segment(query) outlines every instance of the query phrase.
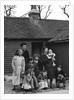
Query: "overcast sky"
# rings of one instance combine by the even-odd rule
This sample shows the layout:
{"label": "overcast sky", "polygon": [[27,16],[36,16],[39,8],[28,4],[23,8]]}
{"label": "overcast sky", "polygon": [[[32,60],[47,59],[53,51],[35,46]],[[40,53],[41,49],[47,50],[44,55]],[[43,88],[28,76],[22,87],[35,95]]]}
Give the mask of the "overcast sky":
{"label": "overcast sky", "polygon": [[[56,19],[61,20],[59,19],[64,20],[68,20],[67,14],[66,16],[63,12],[63,10],[58,6],[60,5],[54,4],[52,5],[51,6],[50,12],[51,10],[52,12],[48,17],[47,19]],[[31,10],[31,6],[29,5],[21,4],[23,5],[20,4],[15,6],[17,7],[13,10],[15,11],[14,16],[19,17],[23,15]],[[41,14],[41,18],[44,18],[46,12],[48,8],[48,5],[45,5],[45,8],[42,10]],[[66,12],[69,13],[69,7],[67,7]],[[61,5],[59,6],[63,7],[65,5]],[[28,17],[28,13],[27,15],[24,17]]]}

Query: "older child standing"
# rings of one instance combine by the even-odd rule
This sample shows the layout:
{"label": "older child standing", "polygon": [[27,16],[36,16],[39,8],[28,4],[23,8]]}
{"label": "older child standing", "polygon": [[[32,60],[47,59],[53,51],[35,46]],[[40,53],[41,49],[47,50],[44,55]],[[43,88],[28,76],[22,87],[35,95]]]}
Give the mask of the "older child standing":
{"label": "older child standing", "polygon": [[17,87],[20,87],[21,80],[20,76],[22,75],[20,74],[25,72],[25,60],[23,56],[22,55],[23,51],[22,53],[22,49],[18,49],[20,50],[17,50],[12,60],[12,64],[13,74],[12,84],[14,85],[14,89],[13,90],[17,89],[15,88],[20,89]]}

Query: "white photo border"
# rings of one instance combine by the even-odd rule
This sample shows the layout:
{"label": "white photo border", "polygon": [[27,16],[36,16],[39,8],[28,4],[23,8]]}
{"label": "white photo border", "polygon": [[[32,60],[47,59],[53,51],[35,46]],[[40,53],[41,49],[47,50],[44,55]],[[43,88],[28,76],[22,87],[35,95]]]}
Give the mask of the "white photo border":
{"label": "white photo border", "polygon": [[[72,4],[67,1],[51,1],[45,0],[47,1],[41,1],[43,0],[37,1],[38,0],[34,1],[30,0],[30,1],[28,0],[26,1],[1,1],[1,76],[0,74],[1,78],[0,77],[1,81],[1,99],[6,99],[4,100],[8,99],[6,100],[10,99],[8,100],[13,99],[21,99],[19,100],[24,99],[28,99],[32,100],[30,99],[34,100],[33,99],[35,100],[40,99],[44,100],[48,99],[52,100],[51,99],[61,100],[59,99],[65,99],[70,100],[68,99],[73,99],[73,8]],[[8,4],[6,5],[13,4],[11,5],[16,4],[14,5],[18,4],[22,4],[24,2],[27,6],[27,4],[32,5],[30,4],[34,5],[33,4],[35,5],[40,4],[48,5],[49,3],[51,4],[55,3],[60,4],[69,4],[69,16],[70,14],[69,23],[69,94],[4,94],[4,5]]]}

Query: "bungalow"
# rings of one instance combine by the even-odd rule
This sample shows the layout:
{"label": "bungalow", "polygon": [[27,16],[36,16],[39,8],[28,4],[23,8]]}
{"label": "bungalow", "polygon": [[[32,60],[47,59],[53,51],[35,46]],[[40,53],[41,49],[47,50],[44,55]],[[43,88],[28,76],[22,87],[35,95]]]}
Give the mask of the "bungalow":
{"label": "bungalow", "polygon": [[[21,43],[26,42],[27,43],[27,49],[28,49],[29,53],[30,56],[33,56],[34,54],[41,54],[43,46],[46,44],[50,48],[52,46],[50,42],[51,39],[54,39],[56,36],[58,36],[58,34],[62,34],[63,33],[63,35],[66,34],[63,32],[63,29],[65,29],[68,28],[68,30],[69,30],[69,21],[65,21],[65,20],[49,20],[49,19],[41,19],[39,18],[39,12],[36,9],[32,9],[31,12],[29,13],[29,18],[18,18],[18,17],[4,17],[4,74],[7,74],[7,73],[12,73],[11,61],[12,61],[12,58],[13,57],[16,50],[18,49]],[[58,46],[57,47],[58,48],[58,51],[57,52],[60,50],[60,47],[61,47],[61,50],[63,50],[64,47],[63,43],[64,44],[64,42],[62,42],[62,45],[59,44],[59,45],[57,44]],[[56,54],[57,59],[60,59],[62,55],[60,51],[60,55],[58,56],[58,54],[56,53],[56,49],[55,50],[53,45],[53,50]],[[67,35],[69,35],[69,31],[67,31]],[[66,58],[63,58],[65,59],[68,58],[68,54]],[[63,60],[62,58],[61,60]],[[56,48],[56,45],[55,48]],[[62,63],[62,61],[61,62]],[[66,62],[66,63],[68,63]],[[62,32],[62,33],[61,33]],[[62,45],[63,45],[63,46]],[[65,47],[66,48],[66,47]],[[64,52],[63,52],[64,53]]]}

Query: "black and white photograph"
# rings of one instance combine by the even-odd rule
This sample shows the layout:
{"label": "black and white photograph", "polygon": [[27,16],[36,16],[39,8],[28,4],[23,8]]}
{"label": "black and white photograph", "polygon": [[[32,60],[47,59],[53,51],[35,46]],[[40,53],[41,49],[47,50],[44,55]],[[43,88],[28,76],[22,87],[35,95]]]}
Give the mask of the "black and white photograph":
{"label": "black and white photograph", "polygon": [[70,16],[69,11],[70,3],[61,4],[61,3],[48,3],[47,5],[45,4],[39,3],[27,4],[23,2],[24,3],[11,3],[5,4],[3,5],[4,11],[3,9],[4,19],[4,80],[4,94],[35,94],[69,94],[69,66],[69,19]]}

